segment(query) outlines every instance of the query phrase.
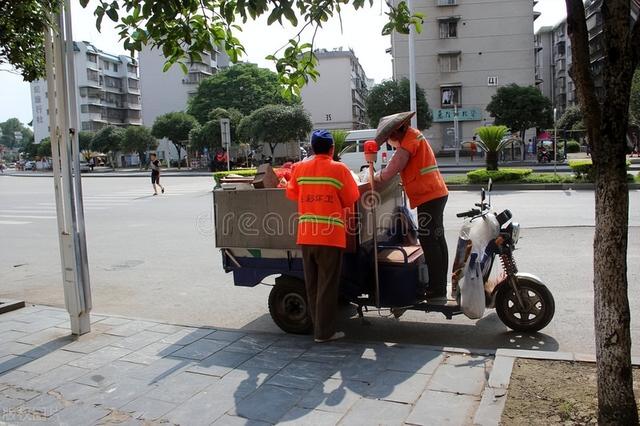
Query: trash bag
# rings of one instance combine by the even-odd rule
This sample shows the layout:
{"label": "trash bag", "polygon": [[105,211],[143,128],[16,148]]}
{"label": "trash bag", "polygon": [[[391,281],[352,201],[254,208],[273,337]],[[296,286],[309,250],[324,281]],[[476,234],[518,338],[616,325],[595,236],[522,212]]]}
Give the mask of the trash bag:
{"label": "trash bag", "polygon": [[465,269],[464,275],[460,283],[460,304],[463,312],[469,319],[478,319],[483,316],[485,308],[485,301],[483,277],[477,253],[472,253]]}

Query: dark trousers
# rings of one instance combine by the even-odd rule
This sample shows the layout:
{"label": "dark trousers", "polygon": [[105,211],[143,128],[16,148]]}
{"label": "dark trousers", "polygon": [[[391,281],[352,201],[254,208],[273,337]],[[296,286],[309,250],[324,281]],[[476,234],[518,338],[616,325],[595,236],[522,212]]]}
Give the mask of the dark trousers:
{"label": "dark trousers", "polygon": [[444,232],[443,215],[448,196],[445,196],[440,198],[429,201],[418,206],[418,234],[428,268],[429,272],[429,284],[428,289],[437,292],[446,292],[448,264],[448,249]]}
{"label": "dark trousers", "polygon": [[338,296],[343,250],[337,247],[302,245],[303,263],[306,289],[308,304],[314,328],[314,338],[319,339],[328,339],[335,333]]}

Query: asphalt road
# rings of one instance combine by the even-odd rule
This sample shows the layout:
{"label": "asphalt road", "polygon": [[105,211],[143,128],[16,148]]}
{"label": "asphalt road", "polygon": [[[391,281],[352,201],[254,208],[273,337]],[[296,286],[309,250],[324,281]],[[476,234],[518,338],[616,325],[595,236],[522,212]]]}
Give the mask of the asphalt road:
{"label": "asphalt road", "polygon": [[[94,312],[155,319],[176,323],[279,332],[269,317],[267,307],[268,285],[252,288],[233,287],[231,276],[222,271],[219,251],[214,246],[211,214],[212,210],[211,179],[206,177],[164,177],[167,193],[153,198],[148,177],[83,179],[89,256]],[[556,297],[556,315],[551,324],[540,333],[533,335],[509,332],[491,310],[478,322],[461,316],[448,321],[441,314],[407,313],[398,321],[387,318],[388,312],[368,312],[371,326],[364,326],[346,309],[340,322],[351,339],[416,343],[457,347],[490,348],[502,347],[586,352],[593,352],[592,291],[593,191],[520,191],[492,195],[495,209],[509,208],[523,227],[516,257],[521,271],[534,273],[543,279]],[[18,298],[34,303],[64,307],[52,179],[0,175],[0,298]],[[640,342],[640,302],[637,297],[640,280],[640,190],[631,191],[628,269],[632,315],[632,338]],[[447,239],[452,253],[461,221],[454,214],[472,207],[480,195],[474,192],[452,192],[446,210]],[[640,346],[636,344],[632,353],[640,356]]]}

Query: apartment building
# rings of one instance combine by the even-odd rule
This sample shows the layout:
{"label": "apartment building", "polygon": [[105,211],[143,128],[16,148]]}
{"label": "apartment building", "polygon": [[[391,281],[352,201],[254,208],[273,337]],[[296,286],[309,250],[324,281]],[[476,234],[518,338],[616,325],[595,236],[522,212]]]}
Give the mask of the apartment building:
{"label": "apartment building", "polygon": [[320,75],[316,82],[311,81],[302,88],[301,95],[304,108],[310,113],[314,128],[337,129],[364,129],[369,127],[366,114],[365,100],[373,83],[367,76],[353,50],[345,50],[338,48],[333,50],[319,49],[314,52],[318,60],[317,69]]}
{"label": "apartment building", "polygon": [[[571,41],[567,31],[567,22],[564,20],[553,27],[542,27],[536,33],[536,84],[543,94],[551,100],[553,105],[558,111],[558,117],[569,107],[578,103],[575,85],[569,74],[572,61]],[[590,65],[597,97],[601,98],[603,93],[603,71],[605,52],[603,42],[603,23],[601,9],[603,3],[602,0],[588,0],[585,4],[585,12],[589,43]],[[631,0],[631,21],[636,22],[640,13],[640,0]]]}
{"label": "apartment building", "polygon": [[[77,88],[76,93],[76,104],[78,108],[79,121],[76,125],[76,129],[94,132],[107,125],[124,126],[142,124],[141,111],[140,92],[137,61],[130,57],[122,55],[113,55],[98,49],[89,42],[74,42],[74,71]],[[31,82],[31,97],[32,101],[34,137],[37,143],[49,135],[48,103],[47,99],[48,95],[46,79]]]}
{"label": "apartment building", "polygon": [[[188,66],[188,74],[184,73],[181,67],[176,64],[163,73],[163,69],[166,59],[160,50],[145,46],[139,56],[141,84],[141,94],[143,107],[142,114],[142,123],[151,129],[156,118],[161,115],[171,112],[186,110],[188,99],[195,94],[199,83],[203,80],[215,74],[218,70],[229,66],[229,59],[225,52],[216,51],[202,55],[202,61],[194,62]],[[178,159],[178,152],[174,145],[166,139],[162,139],[159,143],[157,150],[158,157],[162,160],[167,159]],[[186,152],[182,150],[179,158],[186,158]]]}
{"label": "apartment building", "polygon": [[[532,86],[535,82],[534,43],[533,22],[540,14],[533,11],[534,0],[416,0],[413,4],[414,12],[420,12],[426,15],[422,33],[415,35],[416,82],[424,89],[433,115],[433,126],[423,131],[436,150],[453,151],[456,147],[454,121],[457,113],[459,140],[471,140],[477,127],[492,123],[493,119],[485,109],[499,87],[513,83],[523,86]],[[394,32],[392,38],[393,76],[397,79],[409,76],[408,37]]]}

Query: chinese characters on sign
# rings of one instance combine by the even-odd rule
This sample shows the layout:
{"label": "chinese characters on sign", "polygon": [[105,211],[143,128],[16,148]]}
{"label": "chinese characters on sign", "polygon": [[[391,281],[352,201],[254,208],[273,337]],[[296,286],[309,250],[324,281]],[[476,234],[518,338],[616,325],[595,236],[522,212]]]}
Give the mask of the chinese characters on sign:
{"label": "chinese characters on sign", "polygon": [[[457,108],[458,118],[459,121],[478,121],[482,120],[482,115],[480,109],[476,108]],[[433,122],[447,122],[454,121],[454,115],[455,113],[454,109],[447,108],[449,109],[435,109],[432,111],[433,117]]]}

